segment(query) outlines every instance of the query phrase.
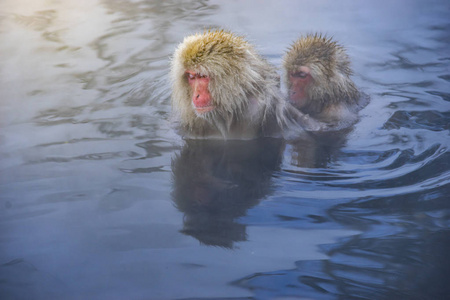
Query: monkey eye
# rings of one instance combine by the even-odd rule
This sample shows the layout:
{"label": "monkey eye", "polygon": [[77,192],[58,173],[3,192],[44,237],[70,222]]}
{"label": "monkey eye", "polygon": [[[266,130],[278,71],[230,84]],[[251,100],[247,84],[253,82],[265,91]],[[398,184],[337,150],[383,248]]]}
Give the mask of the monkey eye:
{"label": "monkey eye", "polygon": [[196,76],[194,76],[196,75],[188,72],[186,72],[186,75],[189,80],[191,80],[195,79]]}
{"label": "monkey eye", "polygon": [[208,75],[204,75],[197,73],[186,72],[186,75],[189,80],[195,80],[197,78],[208,78]]}
{"label": "monkey eye", "polygon": [[308,73],[300,71],[299,72],[295,72],[291,74],[292,77],[301,78],[306,78],[308,75]]}

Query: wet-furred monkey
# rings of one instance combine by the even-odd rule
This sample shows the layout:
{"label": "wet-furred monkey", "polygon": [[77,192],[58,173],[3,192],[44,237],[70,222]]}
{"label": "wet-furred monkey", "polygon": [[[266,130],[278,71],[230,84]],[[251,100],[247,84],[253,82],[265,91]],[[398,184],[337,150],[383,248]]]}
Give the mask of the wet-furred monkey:
{"label": "wet-furred monkey", "polygon": [[[351,78],[352,72],[349,58],[344,48],[330,38],[317,33],[304,36],[293,43],[283,58],[284,80],[288,90],[289,101],[300,111],[318,122],[318,129],[335,130],[345,128],[355,123],[358,119],[358,111],[368,103],[368,96],[359,92]],[[301,124],[307,129],[308,124]]]}
{"label": "wet-furred monkey", "polygon": [[289,123],[286,111],[291,106],[282,98],[279,87],[279,77],[274,67],[259,55],[251,44],[241,37],[225,30],[211,30],[186,37],[176,50],[171,62],[172,98],[172,106],[174,114],[177,120],[180,133],[186,138],[250,139],[262,136],[273,136],[279,134],[282,128]]}

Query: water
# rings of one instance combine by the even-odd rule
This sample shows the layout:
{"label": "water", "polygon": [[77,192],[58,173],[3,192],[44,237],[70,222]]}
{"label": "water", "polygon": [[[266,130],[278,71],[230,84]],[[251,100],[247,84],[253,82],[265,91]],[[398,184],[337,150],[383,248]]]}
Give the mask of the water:
{"label": "water", "polygon": [[[0,7],[0,295],[2,299],[245,299],[444,299],[449,293],[450,262],[448,251],[450,244],[450,173],[449,130],[450,30],[448,1],[314,1],[100,1],[47,1],[3,0]],[[356,84],[373,99],[361,112],[361,119],[346,136],[329,139],[303,139],[290,143],[272,139],[243,142],[184,141],[171,129],[168,76],[169,56],[185,35],[218,25],[247,36],[272,63],[279,67],[286,47],[300,34],[318,30],[333,36],[346,46],[354,64]]]}

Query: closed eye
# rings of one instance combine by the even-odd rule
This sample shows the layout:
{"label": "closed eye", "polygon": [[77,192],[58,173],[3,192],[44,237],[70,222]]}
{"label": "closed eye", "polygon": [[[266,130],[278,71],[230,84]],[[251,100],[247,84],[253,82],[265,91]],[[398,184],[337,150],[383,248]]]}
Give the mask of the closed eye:
{"label": "closed eye", "polygon": [[301,72],[297,72],[291,73],[291,77],[300,78],[306,78],[309,74],[305,72],[299,71]]}
{"label": "closed eye", "polygon": [[189,80],[193,80],[197,78],[208,78],[208,75],[203,75],[196,73],[196,74],[188,72],[186,72],[186,75]]}

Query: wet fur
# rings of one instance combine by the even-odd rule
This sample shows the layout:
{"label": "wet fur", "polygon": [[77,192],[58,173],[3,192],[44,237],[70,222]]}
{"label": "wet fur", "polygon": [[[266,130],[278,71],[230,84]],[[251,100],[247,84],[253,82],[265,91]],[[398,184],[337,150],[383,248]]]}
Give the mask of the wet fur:
{"label": "wet fur", "polygon": [[360,108],[358,102],[361,97],[360,93],[351,79],[352,71],[350,64],[350,60],[344,48],[331,39],[320,34],[311,34],[302,37],[293,43],[284,57],[283,64],[284,73],[283,76],[287,87],[290,89],[289,74],[295,71],[302,66],[306,66],[310,68],[312,77],[314,81],[306,91],[308,100],[306,106],[302,107],[301,111],[322,122],[343,122],[354,123],[357,119],[356,111]]}
{"label": "wet fur", "polygon": [[[279,91],[279,78],[274,68],[255,51],[254,47],[241,37],[224,30],[216,30],[196,34],[186,37],[176,50],[171,62],[172,98],[172,107],[183,135],[194,138],[210,137],[227,138],[252,138],[260,136],[270,136],[284,127],[290,122],[286,113],[287,106]],[[186,78],[185,70],[193,71],[210,77],[209,88],[216,109],[206,114],[198,115],[192,106],[192,91]]]}

